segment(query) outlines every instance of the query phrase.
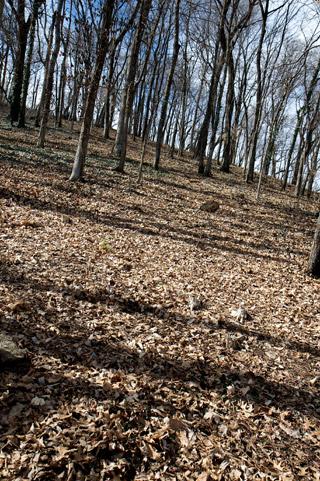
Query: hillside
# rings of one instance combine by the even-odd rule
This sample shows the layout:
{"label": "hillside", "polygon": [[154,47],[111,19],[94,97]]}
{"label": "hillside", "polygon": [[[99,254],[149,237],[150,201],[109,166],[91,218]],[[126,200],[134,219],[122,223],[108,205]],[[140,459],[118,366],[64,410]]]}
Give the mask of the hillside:
{"label": "hillside", "polygon": [[[192,159],[187,157],[170,160],[164,151],[160,174],[146,168],[142,185],[135,184],[140,153],[140,141],[130,141],[126,176],[114,172],[111,156],[112,141],[104,142],[98,129],[93,132],[85,184],[68,183],[78,132],[50,130],[45,150],[35,147],[37,131],[11,129],[3,120],[0,135],[0,204],[1,208],[0,253],[0,300],[1,328],[29,353],[30,365],[27,369],[5,370],[0,374],[0,470],[2,479],[15,480],[222,480],[320,480],[319,365],[320,343],[319,282],[304,274],[315,225],[316,202],[301,200],[299,207],[288,193],[281,193],[275,181],[269,181],[258,204],[255,200],[255,186],[245,186],[241,170],[234,167],[229,175],[214,171],[212,179],[198,178]],[[215,200],[221,206],[214,214],[199,210],[203,202]],[[204,302],[199,309],[190,309],[190,295]],[[241,305],[249,315],[235,317],[234,313]],[[149,145],[147,159],[152,156],[153,148]]]}

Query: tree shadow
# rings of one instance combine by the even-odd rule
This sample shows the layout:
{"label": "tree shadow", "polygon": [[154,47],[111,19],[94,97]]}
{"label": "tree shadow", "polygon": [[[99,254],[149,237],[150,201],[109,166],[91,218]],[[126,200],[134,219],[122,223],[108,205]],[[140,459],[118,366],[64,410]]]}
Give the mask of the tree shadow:
{"label": "tree shadow", "polygon": [[[12,284],[17,292],[32,291],[32,312],[27,316],[19,316],[7,326],[10,333],[28,349],[33,360],[33,367],[22,378],[20,373],[0,373],[0,419],[1,429],[0,440],[4,445],[3,453],[9,457],[30,432],[32,425],[36,436],[39,427],[52,418],[56,422],[61,417],[57,431],[53,428],[38,431],[48,439],[65,429],[73,432],[72,444],[76,443],[79,435],[90,444],[92,431],[108,433],[113,429],[111,414],[117,419],[123,416],[123,424],[113,425],[120,437],[104,435],[89,453],[81,446],[59,461],[55,461],[54,442],[51,449],[39,447],[39,452],[46,455],[45,472],[53,479],[64,472],[67,462],[75,462],[75,470],[89,476],[92,468],[100,470],[104,462],[116,462],[120,457],[126,459],[122,479],[133,480],[140,469],[147,469],[151,462],[137,447],[137,437],[150,433],[149,422],[155,415],[163,420],[177,416],[188,422],[198,421],[191,428],[203,436],[210,435],[218,428],[213,421],[203,419],[204,413],[211,407],[212,391],[224,400],[254,404],[256,411],[255,417],[262,417],[272,407],[286,412],[290,411],[320,419],[320,393],[282,382],[278,382],[244,368],[221,366],[219,360],[202,353],[198,359],[185,359],[174,353],[145,348],[136,349],[128,345],[126,336],[112,336],[101,327],[93,332],[82,323],[69,323],[58,311],[50,312],[39,322],[38,312],[45,312],[44,293],[51,292],[61,294],[71,300],[70,309],[77,310],[76,302],[105,303],[122,312],[141,318],[165,319],[177,331],[187,329],[189,318],[164,307],[154,306],[137,299],[126,298],[116,293],[110,294],[104,289],[88,290],[38,281],[20,271],[19,267],[0,259],[0,276],[2,284]],[[223,320],[218,326],[210,326],[212,330],[221,329],[253,337],[259,341],[319,356],[319,350],[304,343],[286,340]],[[154,448],[168,465],[173,465],[181,447],[173,431],[163,439],[155,442]],[[83,399],[89,407],[93,403],[103,406],[108,413],[105,417],[97,416],[95,409],[85,414],[77,408],[77,403],[83,406]],[[129,385],[118,385],[119,378],[134,375],[141,381],[134,393]],[[196,413],[188,401],[192,396],[201,397],[203,407]],[[45,400],[44,405],[32,406],[33,397]],[[23,466],[15,475],[27,475]],[[106,382],[102,382],[98,375],[107,373]],[[168,396],[169,391],[181,393],[178,401],[176,395]],[[48,328],[50,321],[58,329],[53,331]],[[82,315],[79,305],[79,320]],[[17,410],[18,414],[9,416]]]}
{"label": "tree shadow", "polygon": [[[41,431],[41,437],[45,443],[36,444],[37,452],[45,458],[44,462],[38,461],[44,476],[38,479],[59,479],[68,470],[68,465],[73,464],[73,471],[67,478],[73,481],[84,475],[91,479],[93,472],[99,473],[106,463],[110,465],[110,476],[121,475],[121,479],[132,481],[141,470],[149,467],[152,462],[152,458],[147,459],[136,438],[144,435],[153,416],[161,410],[164,416],[176,416],[177,410],[173,404],[156,395],[146,386],[138,391],[132,403],[132,392],[125,387],[116,387],[112,385],[112,379],[117,377],[118,369],[114,369],[109,382],[104,383],[91,381],[82,377],[71,378],[59,368],[54,373],[46,367],[33,367],[26,373],[0,372],[2,383],[0,389],[1,398],[0,407],[0,443],[2,447],[2,456],[10,458],[15,452],[23,439],[29,440],[29,450],[35,446],[34,437]],[[168,464],[173,466],[181,445],[172,433],[171,435],[154,443],[155,452]],[[23,463],[17,463],[14,470],[15,476],[27,476],[31,467]],[[92,404],[104,407],[105,416],[99,416]],[[65,456],[58,456],[61,448],[67,450]],[[86,406],[89,411],[83,412],[77,405],[78,401],[81,407]],[[43,404],[33,404],[33,400],[40,400]],[[46,440],[50,442],[50,449],[46,448]],[[62,432],[67,434],[67,438],[61,437]],[[51,418],[52,428],[47,424]],[[116,467],[121,458],[120,468]],[[60,434],[60,440],[55,440]],[[82,443],[78,444],[80,436]]]}
{"label": "tree shadow", "polygon": [[[112,289],[108,291],[108,287],[91,289],[77,286],[77,287],[61,285],[60,286],[51,282],[42,282],[24,274],[17,266],[10,265],[4,261],[0,261],[0,279],[3,284],[12,285],[24,292],[28,288],[36,292],[41,293],[54,292],[72,300],[76,302],[81,301],[93,304],[105,304],[123,313],[137,315],[144,317],[148,317],[152,316],[156,319],[164,319],[171,325],[176,325],[181,331],[189,329],[189,323],[191,319],[193,325],[198,324],[203,325],[205,321],[199,320],[192,315],[184,315],[164,306],[158,305],[152,305],[141,300],[125,297],[118,292],[117,286],[112,285]],[[217,324],[205,322],[213,331],[218,330],[224,330],[230,332],[237,332],[260,341],[279,347],[283,347],[290,350],[309,354],[316,357],[320,357],[320,349],[312,344],[290,339],[286,339],[246,327],[240,324],[226,320],[220,320]],[[45,305],[39,305],[40,310],[45,310]],[[38,302],[41,302],[38,297]]]}
{"label": "tree shadow", "polygon": [[[289,263],[293,260],[258,252],[257,249],[269,250],[272,247],[265,243],[258,244],[254,242],[234,239],[222,235],[206,236],[193,232],[188,229],[180,229],[176,227],[170,226],[166,223],[149,221],[148,226],[146,227],[139,225],[137,220],[130,219],[112,214],[109,215],[105,213],[101,214],[62,203],[56,203],[39,199],[34,199],[10,190],[6,188],[0,187],[0,198],[11,199],[20,204],[29,206],[40,211],[50,211],[54,213],[59,213],[75,217],[81,219],[85,219],[91,222],[119,229],[125,229],[149,236],[166,238],[191,245],[202,250],[208,250],[217,249],[239,255],[254,257],[280,263]],[[235,246],[222,245],[221,242],[232,242]],[[244,246],[250,249],[244,249],[239,246]],[[255,249],[253,252],[250,248]]]}
{"label": "tree shadow", "polygon": [[303,353],[306,353],[316,357],[320,357],[320,350],[319,348],[308,343],[290,339],[285,339],[280,337],[274,336],[268,333],[264,333],[256,330],[248,328],[239,324],[225,320],[220,320],[219,322],[218,329],[222,329],[231,332],[237,332],[243,334],[247,336],[256,338],[259,342],[260,341],[266,342],[277,347],[283,347],[287,349]]}
{"label": "tree shadow", "polygon": [[[320,418],[320,399],[318,394],[292,385],[267,379],[263,376],[254,372],[241,369],[221,367],[218,363],[208,358],[204,360],[187,360],[168,355],[161,354],[155,350],[137,351],[118,339],[98,339],[92,338],[88,344],[89,330],[80,327],[77,332],[70,333],[49,334],[44,325],[37,325],[37,332],[33,331],[26,322],[17,322],[16,329],[24,333],[24,337],[28,340],[26,347],[33,351],[45,352],[50,358],[57,359],[72,370],[78,366],[83,366],[100,370],[110,370],[141,375],[167,382],[178,382],[181,389],[189,391],[190,383],[196,384],[196,388],[205,391],[215,391],[222,396],[228,396],[228,386],[234,385],[234,398],[262,406],[271,405],[282,410],[293,410],[316,418]],[[36,347],[32,340],[38,332],[38,341]]]}

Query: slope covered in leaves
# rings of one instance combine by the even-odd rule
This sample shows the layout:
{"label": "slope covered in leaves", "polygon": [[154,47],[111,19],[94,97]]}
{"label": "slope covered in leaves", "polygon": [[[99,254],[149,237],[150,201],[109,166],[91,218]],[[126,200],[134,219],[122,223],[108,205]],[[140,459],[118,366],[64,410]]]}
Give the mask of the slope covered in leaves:
{"label": "slope covered in leaves", "polygon": [[[278,193],[278,186],[270,183],[257,204],[253,188],[244,186],[240,171],[234,168],[230,176],[215,171],[212,179],[197,178],[192,160],[185,158],[169,160],[164,151],[162,172],[156,175],[147,167],[141,187],[135,184],[140,153],[140,141],[130,143],[127,176],[112,171],[111,142],[103,142],[98,131],[93,132],[86,183],[77,185],[67,182],[78,136],[70,131],[51,131],[44,151],[35,147],[36,132],[12,130],[3,123],[0,135],[0,300],[1,328],[30,353],[29,369],[0,373],[0,479],[19,480],[278,480],[320,480],[319,282],[304,274],[315,222],[310,213],[318,208],[315,201],[296,204],[290,195]],[[221,205],[216,213],[200,211],[200,205],[213,199]],[[251,315],[246,319],[234,318],[231,313],[241,305]],[[202,309],[190,310],[190,297],[203,300]],[[147,158],[151,159],[153,147],[149,147]]]}

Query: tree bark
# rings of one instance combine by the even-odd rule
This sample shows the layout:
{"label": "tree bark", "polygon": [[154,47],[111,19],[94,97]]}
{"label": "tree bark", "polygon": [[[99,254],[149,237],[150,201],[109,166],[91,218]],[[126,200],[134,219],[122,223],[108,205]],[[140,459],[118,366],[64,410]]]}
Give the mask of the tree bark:
{"label": "tree bark", "polygon": [[[35,124],[34,122],[35,127],[40,127],[40,122],[42,114],[44,104],[45,100],[47,80],[48,78],[49,66],[52,50],[53,41],[54,37],[54,28],[55,24],[52,20],[50,27],[47,42],[47,48],[46,57],[44,63],[44,80],[42,83],[42,87],[41,96],[39,104],[35,118]],[[55,15],[53,19],[55,21]]]}
{"label": "tree bark", "polygon": [[38,18],[39,12],[40,7],[44,0],[34,0],[32,12],[30,30],[28,51],[27,52],[27,57],[24,69],[23,83],[22,88],[22,94],[20,110],[19,115],[19,120],[18,127],[25,127],[26,102],[27,100],[29,86],[31,70],[31,66],[33,54],[34,47],[35,31],[36,23]]}
{"label": "tree bark", "polygon": [[303,176],[303,172],[304,168],[307,163],[308,158],[313,146],[313,138],[314,132],[318,124],[318,114],[320,106],[320,95],[319,93],[316,105],[314,107],[314,111],[312,116],[309,121],[304,142],[304,146],[302,154],[299,159],[296,183],[295,190],[295,196],[298,197],[300,196],[302,192]]}
{"label": "tree bark", "polygon": [[114,148],[115,154],[119,159],[116,169],[119,173],[124,171],[127,146],[128,130],[129,119],[131,114],[135,91],[135,80],[139,54],[142,38],[148,18],[152,0],[144,0],[141,7],[141,11],[137,29],[135,33],[133,43],[128,61],[125,85],[122,93],[121,106],[119,117],[117,132]]}
{"label": "tree bark", "polygon": [[4,0],[0,0],[0,27],[2,23],[2,18],[4,6]]}
{"label": "tree bark", "polygon": [[256,65],[257,71],[257,82],[256,105],[254,119],[254,124],[251,141],[248,163],[248,168],[246,178],[246,182],[252,182],[254,177],[254,169],[256,158],[257,147],[262,110],[263,87],[262,64],[262,52],[264,40],[266,33],[267,21],[269,13],[269,0],[266,0],[264,8],[261,0],[259,2],[262,18],[262,23],[260,36],[258,48],[257,53]]}
{"label": "tree bark", "polygon": [[8,1],[14,13],[17,20],[18,28],[17,49],[15,62],[12,88],[10,104],[10,115],[11,123],[19,121],[19,116],[21,105],[21,97],[23,81],[25,56],[26,52],[28,35],[31,21],[31,16],[25,22],[25,0],[19,0],[17,10],[13,7],[13,1]]}
{"label": "tree bark", "polygon": [[186,27],[185,42],[183,50],[183,69],[182,98],[181,117],[180,121],[179,130],[179,155],[182,155],[185,149],[186,137],[186,116],[187,110],[188,88],[190,75],[189,72],[188,43],[189,44],[189,26],[191,16],[189,11],[186,22]]}
{"label": "tree bark", "polygon": [[59,1],[55,15],[54,23],[55,35],[55,42],[54,47],[49,64],[48,71],[45,88],[45,95],[39,134],[37,146],[43,148],[44,146],[45,138],[50,112],[50,106],[52,95],[54,80],[54,73],[60,48],[61,40],[61,33],[62,21],[61,14],[64,0],[59,0]]}
{"label": "tree bark", "polygon": [[67,31],[66,38],[62,38],[62,43],[64,48],[63,57],[61,68],[59,86],[59,92],[57,104],[57,116],[56,123],[58,127],[62,127],[62,121],[64,109],[65,97],[65,90],[67,75],[67,57],[69,49],[70,38],[71,32],[71,26],[72,14],[73,0],[71,0],[69,7],[69,22]]}
{"label": "tree bark", "polygon": [[320,214],[319,214],[316,228],[315,232],[312,246],[309,258],[308,271],[310,274],[316,277],[320,277]]}
{"label": "tree bark", "polygon": [[2,17],[4,8],[4,0],[0,0],[0,25],[2,21]]}
{"label": "tree bark", "polygon": [[228,85],[226,104],[225,119],[225,132],[226,136],[224,142],[223,156],[223,160],[220,169],[221,172],[229,173],[230,168],[230,164],[232,160],[232,121],[234,108],[235,96],[234,91],[235,73],[233,57],[231,47],[227,54]]}
{"label": "tree bark", "polygon": [[205,114],[201,126],[196,144],[194,157],[198,163],[198,174],[203,175],[205,169],[204,160],[208,139],[209,128],[214,106],[218,83],[221,73],[223,65],[223,60],[219,53],[219,43],[217,42],[216,44],[214,61],[212,74],[211,77],[209,89],[209,94],[207,102]]}
{"label": "tree bark", "polygon": [[214,113],[212,117],[211,136],[209,146],[208,158],[204,168],[204,175],[207,177],[211,176],[213,157],[214,151],[220,140],[216,140],[219,123],[220,119],[222,103],[223,95],[224,92],[227,69],[225,67],[224,71],[221,84],[220,83],[219,91]]}
{"label": "tree bark", "polygon": [[[151,125],[149,121],[149,117],[153,120],[158,107],[159,99],[159,93],[161,89],[163,81],[164,70],[163,68],[162,75],[160,75],[160,59],[163,59],[163,63],[165,66],[168,54],[169,32],[165,36],[162,46],[161,44],[160,37],[154,53],[153,61],[154,67],[152,71],[151,80],[149,86],[149,90],[145,110],[145,117],[143,125],[142,134],[143,141],[146,137],[146,134],[149,138],[150,134]],[[164,24],[164,20],[161,25],[160,32],[163,32]],[[163,20],[166,19],[164,15]],[[162,48],[160,51],[160,46]]]}
{"label": "tree bark", "polygon": [[95,102],[99,86],[99,83],[106,55],[109,45],[109,33],[112,22],[112,16],[115,4],[115,0],[106,0],[104,6],[102,23],[101,28],[101,34],[99,43],[97,56],[87,97],[84,115],[76,154],[70,179],[72,181],[82,180],[90,133],[91,126]]}
{"label": "tree bark", "polygon": [[169,98],[173,81],[176,66],[180,47],[179,42],[179,24],[180,20],[179,16],[180,8],[180,0],[176,0],[175,7],[175,31],[173,51],[173,55],[170,70],[167,81],[162,104],[161,109],[156,141],[155,152],[154,164],[153,165],[155,170],[159,170],[160,163],[161,147],[163,142],[164,134],[164,128],[166,120]]}
{"label": "tree bark", "polygon": [[106,87],[106,91],[104,111],[104,126],[103,135],[104,139],[110,139],[110,132],[112,125],[112,120],[111,103],[110,101],[113,94],[114,87],[113,80],[115,64],[116,47],[117,46],[113,45],[110,52],[109,57],[109,65],[108,78]]}
{"label": "tree bark", "polygon": [[200,106],[200,102],[203,92],[203,88],[206,76],[207,70],[207,68],[204,68],[201,78],[199,89],[197,94],[196,101],[193,118],[191,130],[190,141],[190,151],[194,151],[195,150],[195,146],[196,128],[198,120],[198,114]]}
{"label": "tree bark", "polygon": [[318,140],[315,147],[313,151],[311,162],[311,169],[310,169],[308,181],[306,187],[307,193],[307,197],[310,198],[311,197],[314,181],[317,173],[318,165],[318,160],[320,148],[320,141]]}
{"label": "tree bark", "polygon": [[285,190],[288,182],[290,169],[292,161],[292,157],[299,132],[302,121],[302,115],[300,111],[298,113],[296,125],[290,146],[288,156],[286,160],[285,174],[284,175],[282,186],[282,190]]}

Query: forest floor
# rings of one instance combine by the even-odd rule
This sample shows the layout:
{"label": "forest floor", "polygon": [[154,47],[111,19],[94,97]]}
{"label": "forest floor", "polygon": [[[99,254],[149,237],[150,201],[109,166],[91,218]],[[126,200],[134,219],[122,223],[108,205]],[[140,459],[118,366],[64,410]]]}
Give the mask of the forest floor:
{"label": "forest floor", "polygon": [[[210,179],[198,178],[193,160],[187,157],[170,160],[164,150],[161,173],[146,169],[142,186],[135,183],[140,155],[140,141],[130,141],[126,176],[115,173],[110,155],[112,141],[103,141],[100,130],[94,129],[84,184],[68,183],[77,141],[77,131],[50,129],[45,149],[35,148],[37,133],[32,127],[24,130],[13,129],[2,119],[0,135],[0,327],[28,352],[30,363],[28,368],[0,372],[0,479],[64,481],[97,480],[176,480],[201,481],[270,480],[293,481],[320,480],[320,343],[319,282],[305,274],[316,219],[311,213],[319,209],[319,202],[303,200],[297,205],[292,195],[280,192],[278,183],[268,180],[259,203],[255,199],[256,185],[245,186],[241,170],[233,167],[229,175],[215,171]],[[211,199],[221,204],[215,214],[199,210],[200,206]],[[190,311],[189,295],[205,300],[200,310]],[[240,320],[232,312],[241,305],[251,316]],[[153,148],[149,146],[147,159],[151,160]]]}

